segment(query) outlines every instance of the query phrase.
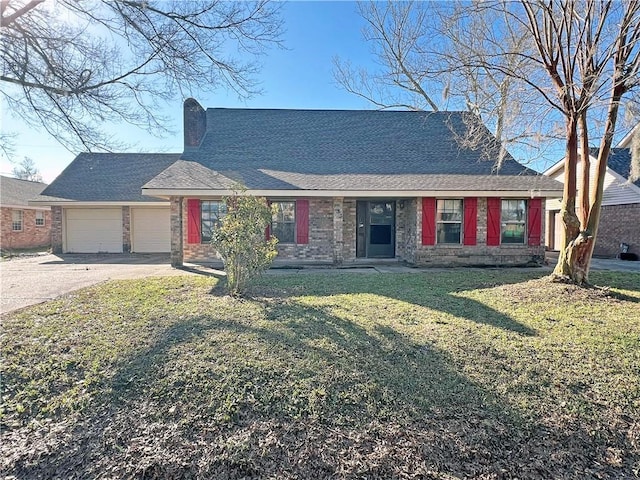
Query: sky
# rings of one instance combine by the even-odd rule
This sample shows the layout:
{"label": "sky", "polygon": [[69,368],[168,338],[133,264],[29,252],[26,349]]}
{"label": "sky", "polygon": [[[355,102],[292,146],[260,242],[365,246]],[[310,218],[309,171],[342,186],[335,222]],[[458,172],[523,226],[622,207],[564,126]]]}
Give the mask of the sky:
{"label": "sky", "polygon": [[[222,90],[214,94],[194,94],[195,98],[205,107],[333,109],[366,109],[371,107],[367,102],[345,91],[334,83],[332,71],[332,59],[337,55],[365,65],[370,62],[370,48],[361,37],[362,19],[357,15],[355,2],[329,2],[325,1],[303,2],[286,2],[282,7],[284,22],[283,49],[271,49],[260,61],[262,68],[257,78],[260,83],[263,94],[244,100],[237,99],[237,95]],[[69,152],[43,130],[35,131],[3,108],[0,117],[2,132],[17,134],[13,160],[19,162],[26,156],[33,159],[45,182],[51,183],[74,158],[78,152]],[[169,126],[173,133],[165,138],[158,138],[127,124],[111,126],[118,137],[126,143],[133,144],[130,151],[182,152],[182,97],[166,105],[164,113],[173,119]],[[10,175],[14,166],[3,154],[0,160],[0,175]]]}
{"label": "sky", "polygon": [[[335,83],[333,76],[333,58],[337,56],[350,61],[357,66],[374,67],[370,46],[362,37],[363,21],[357,13],[356,2],[304,1],[292,1],[281,5],[285,30],[282,49],[273,48],[261,60],[262,68],[257,77],[264,94],[245,100],[239,100],[235,94],[222,90],[215,94],[195,92],[195,97],[204,107],[332,109],[369,109],[373,107],[363,99],[347,92]],[[19,162],[26,156],[33,159],[45,182],[51,183],[74,158],[79,152],[69,152],[44,131],[31,128],[3,108],[0,117],[2,133],[17,133],[13,160]],[[162,138],[155,137],[142,130],[127,124],[109,126],[121,142],[131,144],[131,152],[182,152],[182,98],[178,98],[166,105],[162,114],[173,118],[169,127],[173,133]],[[14,165],[3,154],[0,158],[0,175],[10,175]]]}

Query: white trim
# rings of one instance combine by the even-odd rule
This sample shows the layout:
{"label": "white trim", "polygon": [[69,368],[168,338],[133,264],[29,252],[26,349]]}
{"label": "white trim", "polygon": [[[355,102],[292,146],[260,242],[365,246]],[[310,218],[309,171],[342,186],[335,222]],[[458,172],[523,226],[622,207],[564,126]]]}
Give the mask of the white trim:
{"label": "white trim", "polygon": [[638,124],[631,129],[620,141],[617,145],[616,148],[629,148],[631,147],[632,139],[636,130],[640,128],[640,124]]}
{"label": "white trim", "polygon": [[228,196],[240,193],[241,194],[273,198],[277,197],[288,198],[338,197],[373,198],[404,198],[423,197],[454,198],[475,197],[482,198],[486,197],[533,198],[541,197],[550,198],[560,198],[563,190],[551,191],[534,189],[528,190],[507,190],[503,191],[497,190],[396,190],[365,190],[361,191],[353,190],[346,191],[338,190],[247,190],[243,192],[239,192],[232,190],[216,190],[182,189],[171,190],[163,189],[143,189],[142,194],[162,198],[168,198],[173,196],[202,198]]}
{"label": "white trim", "polygon": [[[551,176],[557,172],[560,168],[564,166],[564,156],[563,159],[562,159],[548,169],[543,172],[543,175],[547,176]],[[592,158],[594,157],[589,156]]]}
{"label": "white trim", "polygon": [[104,207],[127,206],[163,207],[170,206],[170,202],[166,201],[156,201],[152,202],[146,201],[127,202],[119,201],[110,202],[102,201],[84,201],[62,200],[49,201],[47,200],[34,200],[29,202],[29,204],[38,205],[60,206],[71,207]]}
{"label": "white trim", "polygon": [[50,207],[42,206],[21,205],[3,204],[0,207],[3,208],[19,209],[26,210],[40,210],[47,211],[51,210]]}

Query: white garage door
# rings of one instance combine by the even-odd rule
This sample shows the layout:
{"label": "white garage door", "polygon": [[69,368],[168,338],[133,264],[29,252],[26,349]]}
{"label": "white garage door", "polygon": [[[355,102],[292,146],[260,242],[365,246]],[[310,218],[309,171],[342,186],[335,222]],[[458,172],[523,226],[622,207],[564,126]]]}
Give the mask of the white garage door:
{"label": "white garage door", "polygon": [[104,209],[92,208],[65,209],[66,221],[66,251],[70,253],[122,253],[123,249],[122,214],[121,208]]}
{"label": "white garage door", "polygon": [[170,253],[171,245],[170,208],[131,208],[131,218],[132,252],[141,253]]}

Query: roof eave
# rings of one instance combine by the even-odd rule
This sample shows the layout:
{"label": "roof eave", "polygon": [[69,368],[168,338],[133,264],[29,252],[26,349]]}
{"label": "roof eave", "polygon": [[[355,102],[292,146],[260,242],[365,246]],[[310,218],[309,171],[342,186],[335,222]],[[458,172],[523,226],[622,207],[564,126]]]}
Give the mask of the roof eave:
{"label": "roof eave", "polygon": [[[307,190],[301,189],[271,190],[249,189],[239,193],[242,195],[248,195],[268,197],[320,197],[324,198],[337,197],[348,197],[369,198],[392,197],[404,198],[415,197],[426,197],[430,196],[460,198],[465,197],[492,197],[496,196],[514,198],[528,197],[533,198],[557,198],[562,196],[562,189],[552,190],[531,189],[527,190]],[[162,198],[179,197],[217,197],[234,195],[240,192],[232,190],[192,189],[143,188],[142,195]]]}

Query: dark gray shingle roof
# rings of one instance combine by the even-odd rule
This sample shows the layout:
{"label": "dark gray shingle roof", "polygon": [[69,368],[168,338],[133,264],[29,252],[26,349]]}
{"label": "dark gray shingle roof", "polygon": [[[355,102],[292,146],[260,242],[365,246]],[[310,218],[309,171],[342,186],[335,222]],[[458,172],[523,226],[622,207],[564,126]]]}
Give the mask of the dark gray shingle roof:
{"label": "dark gray shingle roof", "polygon": [[180,158],[180,154],[132,153],[81,153],[73,161],[42,193],[42,200],[107,201],[159,201],[156,199],[141,195],[141,186],[166,169]]}
{"label": "dark gray shingle roof", "polygon": [[[611,169],[628,180],[630,178],[631,162],[631,150],[628,148],[612,148],[607,164]],[[640,187],[640,178],[633,183]]]}
{"label": "dark gray shingle roof", "polygon": [[4,176],[0,176],[0,203],[3,205],[28,206],[28,201],[36,198],[47,186],[45,183],[22,180]]}
{"label": "dark gray shingle roof", "polygon": [[[494,157],[487,157],[486,152],[497,147],[495,140],[485,127],[480,128],[486,149],[463,148],[455,139],[466,132],[465,121],[470,119],[469,114],[461,112],[438,112],[307,110],[208,109],[206,133],[199,147],[186,149],[182,157],[186,162],[171,168],[171,175],[160,175],[144,186],[148,188],[202,189],[229,182],[241,182],[249,189],[266,190],[306,189],[314,190],[410,190],[431,188],[439,184],[442,188],[485,189],[498,182],[503,190],[530,190],[533,183],[542,189],[561,190],[560,184],[524,167],[508,155],[501,170],[496,174],[494,170]],[[215,178],[196,171],[197,163],[218,174]],[[483,186],[490,179],[502,178]]]}

